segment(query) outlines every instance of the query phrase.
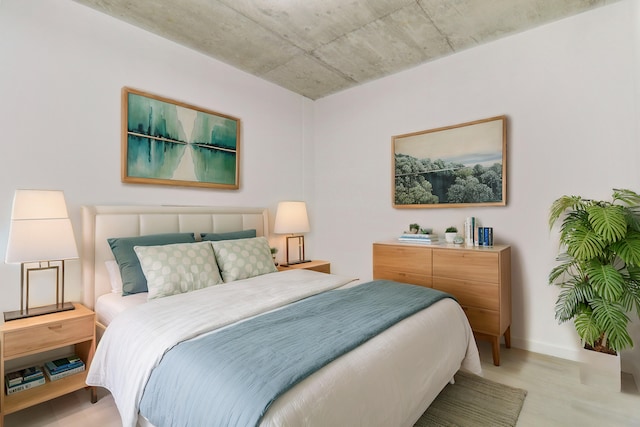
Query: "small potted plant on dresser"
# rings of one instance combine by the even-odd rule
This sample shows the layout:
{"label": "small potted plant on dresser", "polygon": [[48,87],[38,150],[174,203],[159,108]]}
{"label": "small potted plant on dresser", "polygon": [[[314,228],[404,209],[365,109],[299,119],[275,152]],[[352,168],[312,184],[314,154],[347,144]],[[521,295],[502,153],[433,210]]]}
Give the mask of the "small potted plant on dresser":
{"label": "small potted plant on dresser", "polygon": [[457,228],[453,226],[451,226],[445,229],[445,241],[448,243],[454,243],[455,239],[457,236]]}
{"label": "small potted plant on dresser", "polygon": [[[588,378],[603,378],[600,372],[610,359],[617,368],[617,373],[605,374],[613,383],[597,383],[607,388],[620,389],[620,364],[618,351],[634,346],[628,328],[629,318],[627,313],[634,313],[640,318],[640,195],[632,191],[613,189],[612,201],[598,201],[576,196],[562,196],[552,204],[549,217],[550,229],[560,220],[560,253],[557,258],[560,263],[549,273],[549,284],[559,286],[561,290],[555,305],[555,317],[561,323],[572,320],[584,347],[597,352],[613,354],[612,356],[599,356],[589,352],[582,353],[581,376],[584,382],[589,383]],[[601,360],[591,364],[585,362],[595,357]]]}

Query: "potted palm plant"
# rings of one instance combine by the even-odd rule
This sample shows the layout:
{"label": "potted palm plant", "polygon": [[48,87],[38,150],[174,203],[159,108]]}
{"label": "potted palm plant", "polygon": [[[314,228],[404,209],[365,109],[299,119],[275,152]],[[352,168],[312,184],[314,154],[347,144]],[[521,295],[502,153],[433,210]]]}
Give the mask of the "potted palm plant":
{"label": "potted palm plant", "polygon": [[613,189],[612,201],[598,201],[575,196],[562,196],[552,204],[549,217],[550,229],[562,218],[560,226],[560,241],[561,251],[557,259],[560,263],[549,273],[549,283],[561,288],[555,307],[555,317],[561,323],[572,320],[585,349],[594,351],[585,351],[579,354],[581,381],[586,384],[620,391],[620,364],[619,351],[634,346],[628,330],[629,314],[640,316],[640,194],[624,189]]}
{"label": "potted palm plant", "polygon": [[640,317],[640,195],[630,190],[614,188],[611,201],[598,201],[576,196],[563,196],[554,201],[550,209],[549,222],[550,229],[562,218],[560,226],[560,238],[561,252],[558,258],[559,264],[549,273],[549,283],[561,288],[555,307],[555,317],[561,323],[572,320],[583,344],[596,350],[614,353],[634,345],[627,327],[630,320],[628,314],[633,312]]}

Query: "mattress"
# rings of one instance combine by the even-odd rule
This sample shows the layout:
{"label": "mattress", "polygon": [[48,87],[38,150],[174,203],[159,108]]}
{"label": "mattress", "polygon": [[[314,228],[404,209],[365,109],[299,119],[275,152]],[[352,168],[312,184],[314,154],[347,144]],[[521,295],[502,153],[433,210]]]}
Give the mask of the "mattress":
{"label": "mattress", "polygon": [[99,323],[107,327],[115,317],[126,309],[146,303],[148,293],[141,293],[124,296],[120,294],[112,293],[104,294],[97,299],[95,307],[96,318]]}

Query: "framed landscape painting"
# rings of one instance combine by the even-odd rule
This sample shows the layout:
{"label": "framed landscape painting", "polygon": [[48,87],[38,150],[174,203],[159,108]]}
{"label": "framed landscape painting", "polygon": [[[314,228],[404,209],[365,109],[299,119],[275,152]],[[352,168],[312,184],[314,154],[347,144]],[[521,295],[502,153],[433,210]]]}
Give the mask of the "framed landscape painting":
{"label": "framed landscape painting", "polygon": [[486,119],[440,128],[396,136],[392,137],[393,161],[392,194],[393,206],[397,208],[429,208],[487,206],[506,206],[506,115]]}
{"label": "framed landscape painting", "polygon": [[121,167],[122,181],[128,183],[136,183],[235,189],[239,188],[239,165],[240,119],[148,93],[125,87],[122,91],[122,154]]}

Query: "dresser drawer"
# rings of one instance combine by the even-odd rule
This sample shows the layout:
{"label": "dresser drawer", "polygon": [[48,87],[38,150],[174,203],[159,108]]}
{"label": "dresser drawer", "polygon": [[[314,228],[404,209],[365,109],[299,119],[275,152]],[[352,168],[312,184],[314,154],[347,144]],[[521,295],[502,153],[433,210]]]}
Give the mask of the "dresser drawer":
{"label": "dresser drawer", "polygon": [[38,325],[17,331],[9,331],[4,333],[4,358],[9,359],[81,342],[93,339],[94,316],[83,317],[61,321],[56,321]]}
{"label": "dresser drawer", "polygon": [[390,280],[405,283],[418,285],[428,287],[432,287],[432,279],[430,275],[418,274],[405,271],[397,271],[380,267],[374,267],[374,274],[373,272],[374,279],[379,279]]}
{"label": "dresser drawer", "polygon": [[445,278],[433,277],[433,288],[446,292],[456,297],[456,298],[461,305],[498,311],[500,307],[500,302],[499,297],[500,293],[498,284],[492,283],[486,283],[474,281],[460,280]]}
{"label": "dresser drawer", "polygon": [[428,276],[432,276],[432,252],[431,248],[411,246],[375,244],[373,246],[373,255],[374,277],[376,273],[376,269],[379,271],[399,271],[414,274]]}
{"label": "dresser drawer", "polygon": [[433,253],[433,272],[434,276],[445,277],[456,279],[485,282],[499,283],[500,277],[500,266],[497,252],[493,253],[476,251],[454,250],[435,250]]}
{"label": "dresser drawer", "polygon": [[472,307],[461,305],[468,319],[473,331],[483,333],[490,335],[499,336],[501,332],[500,329],[499,311],[488,310],[474,307]]}

